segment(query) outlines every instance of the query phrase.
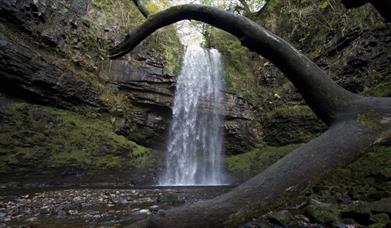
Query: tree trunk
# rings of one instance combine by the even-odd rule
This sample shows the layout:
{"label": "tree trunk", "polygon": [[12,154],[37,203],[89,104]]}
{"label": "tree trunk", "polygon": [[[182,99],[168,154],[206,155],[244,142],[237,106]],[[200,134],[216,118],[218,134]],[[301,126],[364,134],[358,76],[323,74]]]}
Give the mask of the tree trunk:
{"label": "tree trunk", "polygon": [[226,31],[240,39],[243,45],[267,58],[281,70],[297,88],[315,114],[329,126],[328,130],[320,136],[292,152],[266,170],[229,192],[213,199],[169,210],[163,214],[155,215],[146,221],[139,222],[137,226],[160,227],[211,227],[232,226],[246,222],[254,216],[258,216],[278,206],[302,192],[317,181],[322,176],[339,166],[348,164],[370,147],[378,143],[383,143],[390,140],[391,130],[391,98],[364,97],[350,92],[337,85],[329,76],[314,63],[286,41],[248,19],[244,17],[210,7],[197,5],[183,5],[172,7],[159,13],[150,16],[144,23],[129,34],[124,41],[110,51],[110,58],[118,58],[130,52],[143,40],[159,28],[186,19],[193,19],[208,23]]}

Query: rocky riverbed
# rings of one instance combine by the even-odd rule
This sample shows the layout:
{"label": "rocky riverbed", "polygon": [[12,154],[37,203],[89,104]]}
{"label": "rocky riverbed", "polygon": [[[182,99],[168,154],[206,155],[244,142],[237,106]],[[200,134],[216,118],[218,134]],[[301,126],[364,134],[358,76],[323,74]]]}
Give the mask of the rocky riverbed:
{"label": "rocky riverbed", "polygon": [[13,192],[1,192],[0,199],[0,227],[111,227],[127,225],[139,220],[149,215],[172,207],[194,202],[199,200],[211,198],[229,190],[231,188],[219,187],[204,187],[196,188],[176,188],[122,189],[70,189],[44,190]]}

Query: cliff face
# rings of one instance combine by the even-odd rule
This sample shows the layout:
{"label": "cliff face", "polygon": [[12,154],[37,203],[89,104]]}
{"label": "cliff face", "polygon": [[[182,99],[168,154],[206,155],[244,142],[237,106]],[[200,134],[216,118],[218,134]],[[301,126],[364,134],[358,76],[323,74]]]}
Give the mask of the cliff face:
{"label": "cliff face", "polygon": [[[301,1],[270,0],[260,12],[246,15],[257,23],[267,28],[288,41],[304,54],[312,59],[323,69],[339,84],[349,90],[360,94],[378,96],[390,96],[391,86],[390,70],[391,62],[390,24],[385,21],[372,5],[368,4],[360,8],[346,10],[340,1],[315,1],[299,0]],[[255,156],[254,161],[258,162],[262,153],[267,154],[270,146],[279,147],[283,150],[286,146],[304,143],[315,137],[325,130],[326,126],[314,115],[295,88],[275,66],[265,59],[256,55],[240,45],[240,41],[225,32],[211,28],[205,32],[208,36],[207,45],[217,48],[223,53],[227,64],[226,68],[228,89],[239,93],[243,93],[245,97],[250,98],[262,111],[258,113],[263,129],[264,145],[257,148],[248,150],[248,156],[244,156],[233,157],[227,161],[227,165],[232,171],[251,169],[260,165],[241,162],[249,156]],[[267,155],[271,159],[263,162],[268,164],[280,157],[279,155],[274,158]]]}
{"label": "cliff face", "polygon": [[112,119],[122,113],[116,112],[122,107],[131,108],[108,84],[109,79],[104,70],[109,63],[106,56],[107,49],[124,31],[142,19],[135,7],[124,1],[119,1],[102,4],[102,1],[15,1],[0,1],[0,10],[2,17],[0,23],[0,60],[2,67],[0,71],[1,114],[0,170],[2,183],[12,184],[12,182],[26,184],[31,183],[56,184],[97,182],[140,183],[151,180],[157,160],[155,155],[151,150],[138,145],[132,141],[113,132]]}
{"label": "cliff face", "polygon": [[[390,23],[386,23],[372,5],[368,4],[360,8],[348,10],[344,8],[340,1],[270,0],[262,11],[258,14],[247,15],[261,25],[287,40],[306,55],[312,59],[339,84],[349,90],[360,94],[376,96],[391,96],[391,44]],[[226,34],[216,30],[211,30],[209,44],[220,49],[225,55],[226,61],[231,64],[227,70],[232,91],[241,92],[254,99],[256,104],[263,108],[261,114],[265,145],[259,146],[239,155],[229,156],[226,160],[227,168],[244,180],[259,173],[282,157],[318,135],[325,130],[325,126],[312,112],[292,85],[277,68],[265,59],[255,56],[246,49],[239,46],[237,40]],[[353,226],[386,227],[390,225],[390,215],[391,179],[390,173],[391,155],[390,151],[391,147],[387,146],[372,148],[351,164],[343,166],[330,173],[312,188],[308,188],[306,193],[277,209],[250,221],[243,227],[346,227]],[[243,68],[249,69],[245,75],[239,74]],[[248,61],[238,61],[244,54]],[[245,89],[239,86],[240,83],[248,85]]]}
{"label": "cliff face", "polygon": [[[164,147],[166,141],[165,137],[171,120],[171,109],[174,100],[175,92],[176,77],[172,74],[165,71],[162,64],[153,59],[153,57],[143,53],[137,53],[127,59],[112,62],[110,66],[110,84],[116,88],[123,97],[126,97],[133,106],[132,110],[123,118],[116,119],[115,124],[117,133],[122,135],[141,144],[158,149]],[[225,135],[224,143],[225,149],[227,154],[233,154],[242,152],[252,147],[262,139],[262,129],[256,115],[258,111],[255,105],[239,95],[232,93],[226,92],[223,105],[224,109],[219,112],[226,118],[223,125]]]}
{"label": "cliff face", "polygon": [[[74,0],[70,1],[56,0],[25,1],[15,0],[0,0],[0,62],[2,66],[0,70],[0,135],[0,172],[4,178],[0,182],[62,183],[108,182],[141,184],[153,182],[159,172],[166,141],[165,137],[171,118],[171,108],[175,91],[176,76],[179,72],[182,59],[183,49],[173,27],[167,27],[142,43],[132,54],[115,61],[107,60],[107,49],[121,39],[127,30],[136,26],[145,20],[131,1],[94,0],[90,1]],[[226,135],[225,146],[227,153],[238,153],[260,142],[261,128],[256,117],[256,107],[247,100],[233,93],[226,93],[225,108],[222,112],[226,120],[223,127]]]}
{"label": "cliff face", "polygon": [[[136,113],[131,102],[119,92],[125,88],[115,85],[116,80],[109,75],[111,64],[107,57],[107,49],[129,29],[144,20],[135,7],[129,1],[48,1],[2,1],[0,8],[2,16],[0,27],[0,60],[3,67],[0,71],[0,90],[2,94],[1,111],[1,164],[2,182],[58,184],[98,182],[135,183],[151,182],[156,175],[159,155],[151,150],[138,145],[129,139],[118,134],[113,130],[116,120],[124,117],[126,113]],[[181,61],[180,50],[175,57],[171,53],[173,48],[182,49],[174,32],[159,45],[147,40],[141,49],[162,53],[154,56],[165,71],[173,70]],[[134,68],[127,72],[127,77],[138,76],[140,72],[149,73],[148,69]],[[140,91],[144,88],[140,85],[136,85]],[[172,49],[170,44],[176,44]]]}

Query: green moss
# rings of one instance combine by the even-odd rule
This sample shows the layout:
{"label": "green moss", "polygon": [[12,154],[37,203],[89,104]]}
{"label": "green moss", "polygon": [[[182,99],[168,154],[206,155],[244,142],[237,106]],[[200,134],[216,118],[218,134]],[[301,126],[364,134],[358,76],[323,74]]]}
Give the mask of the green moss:
{"label": "green moss", "polygon": [[306,105],[281,105],[266,114],[267,116],[267,118],[271,118],[274,116],[288,117],[301,116],[313,116],[315,115],[311,109]]}
{"label": "green moss", "polygon": [[323,204],[319,205],[315,205],[317,206],[312,205],[306,209],[306,214],[314,221],[318,222],[322,224],[330,224],[339,220],[339,210],[335,207],[331,205],[327,204],[323,205]]}
{"label": "green moss", "polygon": [[266,4],[262,10],[262,12],[270,12],[268,13],[275,11],[275,10],[279,10],[284,4],[284,2],[280,0],[268,0]]}
{"label": "green moss", "polygon": [[385,213],[381,213],[372,215],[371,216],[370,220],[375,223],[382,224],[384,225],[390,223],[390,219],[389,216]]}
{"label": "green moss", "polygon": [[225,68],[225,81],[227,90],[232,92],[241,93],[246,96],[252,98],[256,97],[259,91],[258,84],[253,72],[254,64],[254,60],[259,60],[258,55],[249,51],[247,48],[243,47],[241,43],[237,38],[226,32],[209,26],[208,25],[206,35],[206,42],[204,46],[218,49],[224,58]]}
{"label": "green moss", "polygon": [[184,48],[181,43],[177,34],[176,30],[174,26],[167,26],[157,31],[148,38],[145,43],[146,47],[144,48],[148,49],[153,56],[158,58],[164,63],[164,67],[167,72],[170,72],[175,74],[179,74],[181,66],[183,54],[184,54]]}
{"label": "green moss", "polygon": [[302,144],[290,144],[292,145],[281,146],[283,147],[260,146],[248,152],[241,154],[237,155],[229,156],[225,159],[225,163],[228,170],[238,177],[242,179],[246,179],[260,172],[287,154],[300,146]]}
{"label": "green moss", "polygon": [[6,38],[11,41],[16,41],[17,38],[16,37],[14,33],[8,30],[5,30],[3,34],[4,34],[5,38]]}
{"label": "green moss", "polygon": [[85,113],[79,113],[53,108],[27,104],[23,103],[18,103],[4,107],[4,112],[6,116],[12,116],[12,119],[1,122],[0,139],[0,164],[1,172],[11,172],[15,167],[19,167],[19,171],[30,170],[43,170],[51,168],[60,169],[68,169],[72,167],[79,169],[98,170],[113,169],[150,168],[154,165],[154,160],[151,156],[151,151],[129,140],[122,136],[113,133],[110,119],[103,114],[91,113],[91,110],[79,110]]}
{"label": "green moss", "polygon": [[94,6],[101,10],[107,10],[111,8],[113,4],[113,0],[92,0],[92,2],[93,6]]}
{"label": "green moss", "polygon": [[379,200],[383,198],[391,197],[391,182],[387,181],[391,176],[391,147],[378,147],[370,149],[367,153],[351,164],[335,170],[322,179],[315,189],[316,192],[320,191],[320,194],[325,196],[330,195],[334,195],[336,192],[340,194],[348,194],[353,200],[367,200],[371,201],[375,200]]}
{"label": "green moss", "polygon": [[362,113],[357,115],[357,120],[363,125],[369,128],[374,129],[378,129],[382,128],[382,124],[381,123],[382,117],[379,113],[372,111],[371,111],[367,113]]}
{"label": "green moss", "polygon": [[366,90],[363,94],[368,96],[385,97],[391,97],[391,82],[384,82],[386,83],[382,83]]}

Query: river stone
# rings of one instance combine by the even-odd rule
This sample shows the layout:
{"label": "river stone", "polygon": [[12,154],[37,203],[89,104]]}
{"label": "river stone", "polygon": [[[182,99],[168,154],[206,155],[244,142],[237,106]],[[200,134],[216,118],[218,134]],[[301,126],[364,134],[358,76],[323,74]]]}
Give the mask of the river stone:
{"label": "river stone", "polygon": [[330,224],[339,220],[339,211],[334,205],[322,203],[312,200],[310,205],[306,209],[306,213],[310,218],[311,220],[324,224]]}
{"label": "river stone", "polygon": [[389,218],[388,214],[384,213],[380,213],[380,214],[371,215],[370,219],[372,222],[377,223],[386,224],[390,222],[390,216]]}
{"label": "river stone", "polygon": [[291,213],[287,210],[281,210],[283,211],[272,212],[270,213],[266,216],[267,218],[271,223],[283,226],[288,226],[288,225],[293,219],[293,217]]}

